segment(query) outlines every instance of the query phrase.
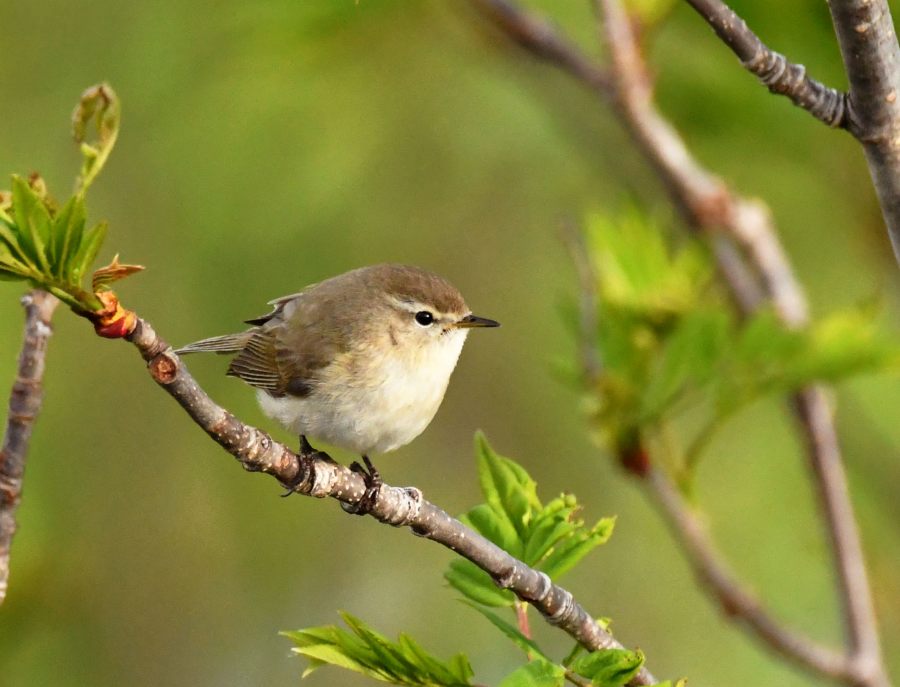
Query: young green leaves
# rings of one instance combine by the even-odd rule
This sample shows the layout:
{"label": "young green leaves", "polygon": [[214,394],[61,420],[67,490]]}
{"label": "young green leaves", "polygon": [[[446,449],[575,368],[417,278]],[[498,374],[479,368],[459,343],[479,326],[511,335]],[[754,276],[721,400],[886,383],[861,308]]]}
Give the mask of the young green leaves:
{"label": "young green leaves", "polygon": [[[556,578],[574,565],[591,550],[608,539],[612,531],[613,518],[604,518],[591,528],[576,516],[578,507],[574,497],[564,495],[543,505],[537,495],[536,483],[519,464],[495,454],[481,433],[475,436],[480,480],[485,503],[471,510],[464,518],[477,530],[514,555]],[[554,659],[530,637],[524,620],[526,604],[515,600],[511,593],[498,589],[488,575],[473,565],[454,561],[446,575],[449,583],[466,596],[465,602],[524,653],[528,661],[500,682],[501,687],[561,687],[566,681],[594,687],[623,687],[639,672],[644,660],[642,652],[615,649],[586,652],[578,645],[561,661]],[[457,655],[445,662],[428,653],[405,633],[394,643],[349,614],[341,614],[350,632],[332,625],[282,633],[296,643],[293,651],[310,661],[303,677],[323,665],[333,665],[397,685],[451,686],[472,684],[472,671],[465,656]],[[518,626],[485,606],[515,606]],[[683,687],[666,682],[658,687]]]}
{"label": "young green leaves", "polygon": [[407,634],[401,634],[396,642],[392,642],[372,629],[360,620],[346,613],[340,613],[351,632],[332,625],[282,633],[295,643],[294,653],[307,657],[309,664],[303,674],[304,678],[322,665],[332,665],[363,674],[380,681],[401,685],[436,687],[444,686],[453,687],[472,685],[472,670],[465,656],[458,654],[448,661],[442,661],[427,652]]}
{"label": "young green leaves", "polygon": [[[640,455],[646,442],[672,433],[671,429],[688,416],[690,428],[683,446],[675,448],[670,463],[690,470],[715,429],[737,411],[765,394],[789,392],[813,381],[837,381],[856,374],[898,366],[900,349],[885,337],[880,336],[871,311],[860,309],[843,311],[815,322],[803,330],[788,330],[771,311],[765,309],[741,321],[714,287],[710,263],[699,242],[687,240],[677,249],[669,246],[661,229],[634,211],[617,218],[593,217],[588,224],[588,251],[596,277],[597,331],[581,333],[592,341],[603,368],[589,383],[594,426],[600,439],[618,453],[626,467],[641,472]],[[673,451],[672,441],[666,440],[666,450]]]}
{"label": "young green leaves", "polygon": [[[13,175],[11,193],[0,193],[0,279],[25,282],[51,292],[78,312],[91,313],[103,310],[107,305],[97,294],[108,288],[109,283],[141,269],[137,266],[120,265],[116,260],[109,266],[98,271],[89,290],[81,285],[106,238],[107,227],[104,222],[86,229],[85,193],[104,165],[113,147],[118,133],[119,113],[118,100],[109,85],[103,84],[86,90],[73,115],[73,130],[75,139],[80,145],[83,161],[76,191],[61,207],[53,200],[40,176],[34,174],[27,180]],[[98,139],[90,143],[84,142],[91,120],[95,125]]]}
{"label": "young green leaves", "polygon": [[[536,483],[515,461],[496,455],[481,433],[476,438],[480,481],[485,503],[475,507],[461,517],[464,522],[515,557],[556,579],[580,561],[587,553],[608,540],[613,530],[614,518],[604,518],[589,528],[578,515],[579,507],[574,496],[565,494],[543,504],[537,496]],[[512,606],[516,599],[511,592],[498,588],[489,575],[469,561],[455,560],[444,576],[451,585],[471,600],[490,606]]]}

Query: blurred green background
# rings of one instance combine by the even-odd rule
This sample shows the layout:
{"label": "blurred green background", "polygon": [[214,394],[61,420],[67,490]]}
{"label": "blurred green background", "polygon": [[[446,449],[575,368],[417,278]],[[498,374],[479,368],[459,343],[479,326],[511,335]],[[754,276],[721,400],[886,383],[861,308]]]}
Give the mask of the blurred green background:
{"label": "blurred green background", "polygon": [[[428,497],[455,514],[478,502],[471,435],[482,427],[499,451],[520,460],[538,479],[545,497],[573,489],[587,506],[587,518],[619,514],[614,539],[563,581],[594,614],[612,617],[620,640],[643,649],[657,676],[688,676],[692,685],[818,684],[768,655],[726,622],[697,589],[682,558],[639,488],[588,441],[579,395],[552,371],[575,351],[559,313],[575,279],[558,237],[560,220],[638,200],[663,219],[674,217],[658,184],[609,113],[576,84],[510,46],[465,4],[420,0],[62,2],[9,0],[0,6],[0,174],[38,170],[64,196],[79,162],[68,132],[68,115],[84,87],[108,79],[123,100],[123,131],[110,163],[91,192],[91,215],[112,225],[107,250],[149,268],[120,287],[124,299],[174,344],[235,330],[242,320],[265,311],[265,301],[349,268],[384,261],[411,262],[440,272],[460,287],[475,312],[501,320],[504,328],[471,336],[442,409],[421,439],[378,462],[388,482],[421,486]],[[494,684],[521,660],[516,650],[447,590],[440,576],[451,554],[410,534],[344,515],[335,503],[280,497],[273,480],[245,474],[152,384],[132,347],[96,338],[84,322],[60,310],[49,354],[45,406],[34,437],[14,547],[10,596],[0,611],[0,680],[5,687],[44,685],[286,685],[298,682],[303,666],[276,631],[337,621],[336,609],[347,609],[390,635],[407,630],[439,655],[468,652],[480,683]],[[888,328],[898,328],[900,281],[860,151],[847,135],[827,129],[757,85],[691,10],[679,5],[650,43],[661,103],[701,159],[745,193],[768,201],[817,313],[883,293]],[[721,433],[701,471],[698,490],[721,548],[780,618],[826,642],[840,638],[830,567],[801,450],[783,404],[773,401],[754,405]],[[891,670],[900,677],[900,460],[899,393],[895,378],[867,378],[838,389],[838,415]],[[833,85],[845,86],[825,4],[817,0],[743,0],[732,4],[766,40]],[[251,391],[224,375],[224,359],[191,358],[190,366],[214,398],[246,420],[294,442],[260,415]],[[0,382],[11,383],[21,332],[17,287],[0,283]],[[594,21],[587,2],[535,2],[595,53]],[[307,680],[311,686],[365,684],[364,678],[326,668]],[[536,621],[539,638],[561,651],[568,639]]]}

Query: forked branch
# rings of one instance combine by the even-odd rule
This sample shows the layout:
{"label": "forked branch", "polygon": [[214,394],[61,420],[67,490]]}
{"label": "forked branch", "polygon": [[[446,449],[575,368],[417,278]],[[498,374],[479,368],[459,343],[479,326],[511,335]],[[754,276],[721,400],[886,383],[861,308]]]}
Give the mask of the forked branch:
{"label": "forked branch", "polygon": [[786,96],[792,102],[829,126],[839,128],[847,128],[851,125],[847,94],[827,86],[808,76],[803,65],[790,62],[785,56],[768,48],[737,14],[725,3],[720,0],[687,0],[688,4],[702,16],[721,40],[734,52],[745,69],[754,74],[773,93]]}
{"label": "forked branch", "polygon": [[[561,61],[545,50],[534,53],[578,79],[611,107],[661,180],[690,228],[710,236],[721,276],[731,290],[741,311],[747,314],[768,300],[788,327],[802,327],[808,323],[808,304],[779,240],[770,215],[761,203],[741,198],[695,160],[678,133],[657,110],[642,55],[628,15],[619,0],[596,0],[609,55],[609,68],[597,64],[592,71],[609,75],[601,87],[570,68],[571,60]],[[831,414],[821,389],[811,388],[799,392],[794,399],[798,418],[807,442],[814,481],[822,505],[826,531],[832,546],[848,637],[847,665],[852,665],[852,676],[837,669],[827,648],[806,644],[810,651],[797,651],[795,642],[780,642],[777,637],[796,637],[767,616],[764,623],[749,620],[747,614],[762,619],[760,607],[738,604],[728,609],[748,621],[745,626],[779,653],[790,652],[793,658],[815,672],[835,677],[842,675],[847,683],[873,687],[887,684],[879,648],[877,628],[861,548]],[[550,25],[507,0],[471,0],[489,16],[503,15],[497,25],[516,37],[517,43],[531,50],[534,44],[571,44],[561,35],[548,35]],[[695,546],[684,548],[704,580],[720,578]],[[722,590],[707,585],[706,590],[723,603]],[[541,33],[528,39],[521,38],[534,26],[541,26]],[[684,527],[684,520],[672,519],[674,527]],[[591,61],[583,55],[577,62]],[[740,246],[741,255],[732,246]]]}

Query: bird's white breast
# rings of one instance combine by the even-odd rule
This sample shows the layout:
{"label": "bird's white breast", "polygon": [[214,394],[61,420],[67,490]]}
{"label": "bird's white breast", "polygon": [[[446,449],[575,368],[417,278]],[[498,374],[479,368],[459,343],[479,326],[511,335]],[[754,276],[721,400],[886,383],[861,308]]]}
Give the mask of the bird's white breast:
{"label": "bird's white breast", "polygon": [[311,394],[302,398],[287,396],[276,399],[262,390],[257,393],[263,411],[296,435],[303,434],[364,455],[391,451],[410,442],[424,430],[433,418],[442,400],[466,338],[466,330],[452,329],[420,347],[381,346],[355,351],[326,368]]}

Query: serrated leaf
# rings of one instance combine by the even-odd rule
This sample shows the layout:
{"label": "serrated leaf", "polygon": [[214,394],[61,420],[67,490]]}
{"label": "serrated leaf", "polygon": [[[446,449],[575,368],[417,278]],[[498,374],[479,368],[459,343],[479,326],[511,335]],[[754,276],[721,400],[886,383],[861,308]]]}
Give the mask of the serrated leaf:
{"label": "serrated leaf", "polygon": [[524,553],[522,559],[532,567],[539,563],[544,556],[560,540],[570,535],[582,524],[580,520],[574,519],[574,513],[578,509],[577,502],[572,495],[564,495],[554,499],[544,506],[534,515],[529,531]]}
{"label": "serrated leaf", "polygon": [[444,662],[429,654],[410,637],[402,634],[397,643],[392,642],[359,619],[349,614],[341,614],[353,633],[334,626],[328,626],[281,633],[292,640],[297,646],[292,650],[310,660],[304,676],[324,665],[333,665],[360,673],[381,681],[397,684],[425,687],[463,687],[471,684],[472,670],[465,656],[458,654],[449,661]]}
{"label": "serrated leaf", "polygon": [[104,289],[110,284],[143,270],[144,266],[125,264],[120,263],[118,254],[117,253],[109,264],[95,271],[92,278],[92,290],[96,293]]}
{"label": "serrated leaf", "polygon": [[444,575],[449,584],[470,599],[488,606],[496,607],[513,606],[516,597],[508,590],[500,589],[488,574],[467,560],[453,560]]}
{"label": "serrated leaf", "polygon": [[510,639],[517,646],[530,657],[538,656],[548,661],[551,660],[540,648],[533,640],[527,637],[517,628],[491,611],[475,603],[466,600],[462,601],[481,614],[498,629]]}
{"label": "serrated leaf", "polygon": [[516,530],[505,511],[498,511],[489,504],[481,504],[468,511],[461,519],[477,531],[512,555],[518,557],[522,556],[522,543]]}
{"label": "serrated leaf", "polygon": [[569,670],[589,679],[595,687],[623,687],[637,674],[644,662],[644,657],[641,651],[631,651],[623,649],[602,649],[577,657],[569,666]]}
{"label": "serrated leaf", "polygon": [[541,507],[536,494],[536,484],[524,470],[517,464],[496,454],[487,442],[483,434],[479,433],[476,437],[479,465],[479,475],[482,491],[487,503],[497,511],[504,511],[521,538],[525,533],[533,509]]}
{"label": "serrated leaf", "polygon": [[466,681],[455,673],[456,666],[453,670],[432,657],[413,639],[405,633],[401,633],[398,638],[398,645],[403,656],[410,665],[418,678],[423,679],[430,674],[437,677],[445,684],[451,684],[458,681]]}
{"label": "serrated leaf", "polygon": [[565,682],[565,669],[557,664],[538,659],[530,662],[509,674],[500,682],[498,687],[562,687]]}
{"label": "serrated leaf", "polygon": [[591,530],[582,530],[567,539],[551,552],[542,564],[541,568],[550,578],[555,580],[573,567],[585,556],[595,548],[607,542],[613,532],[615,521],[614,516],[601,519]]}
{"label": "serrated leaf", "polygon": [[375,656],[381,668],[391,675],[396,676],[404,676],[411,682],[416,682],[420,675],[419,667],[404,658],[402,650],[398,650],[388,639],[370,628],[357,618],[345,612],[340,612],[341,617],[344,621],[359,638],[363,640]]}

